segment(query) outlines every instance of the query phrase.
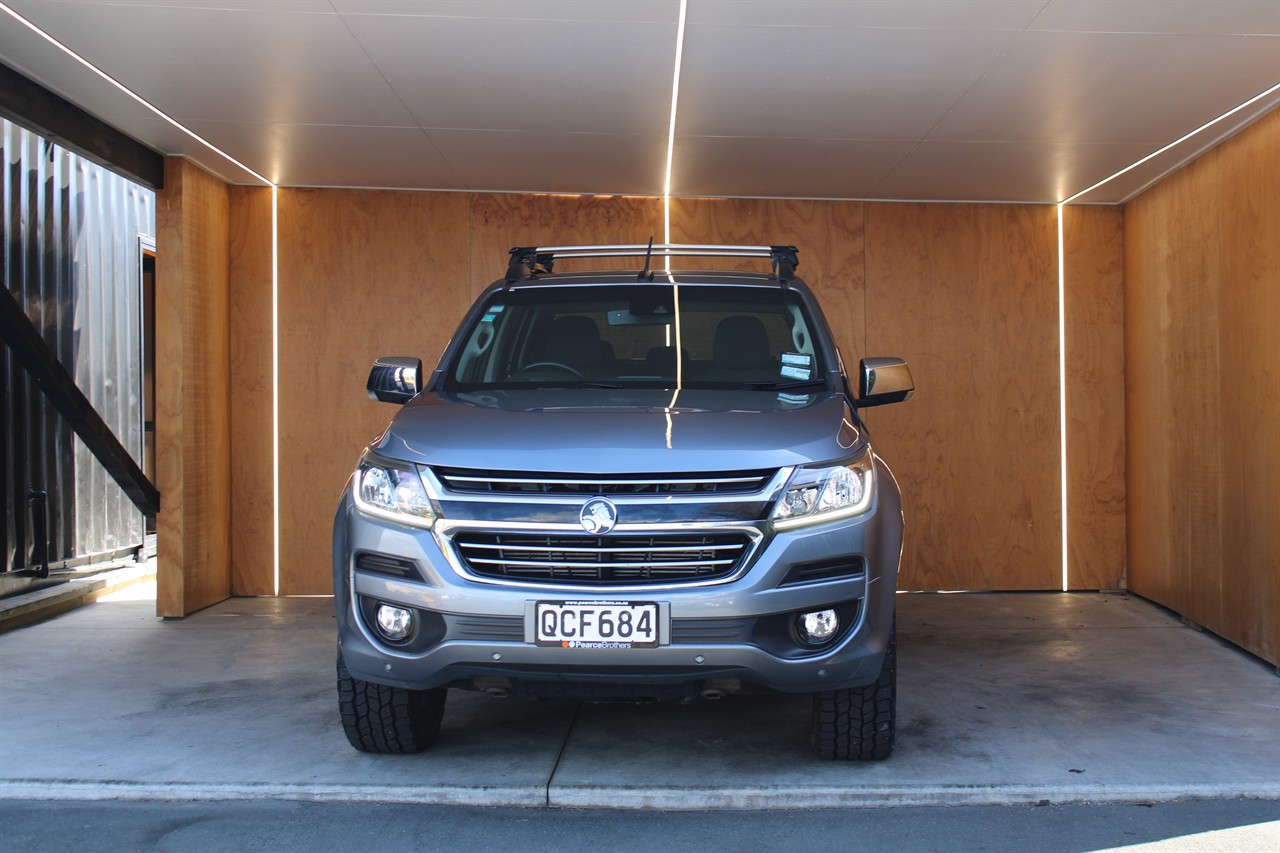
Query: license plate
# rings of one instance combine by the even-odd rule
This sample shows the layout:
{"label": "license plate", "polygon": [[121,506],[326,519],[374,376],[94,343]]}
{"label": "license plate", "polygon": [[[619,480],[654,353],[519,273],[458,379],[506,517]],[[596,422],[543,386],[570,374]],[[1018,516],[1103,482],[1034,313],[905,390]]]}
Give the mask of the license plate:
{"label": "license plate", "polygon": [[657,602],[583,600],[579,601],[540,601],[533,603],[533,638],[536,645],[569,648],[625,649],[658,647],[663,636],[660,623],[661,612]]}

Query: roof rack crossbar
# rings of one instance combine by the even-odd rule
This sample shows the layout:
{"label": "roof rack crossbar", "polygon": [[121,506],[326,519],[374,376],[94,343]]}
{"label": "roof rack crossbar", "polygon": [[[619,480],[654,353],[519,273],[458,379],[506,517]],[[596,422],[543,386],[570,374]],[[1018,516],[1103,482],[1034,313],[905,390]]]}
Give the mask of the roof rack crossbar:
{"label": "roof rack crossbar", "polygon": [[532,247],[515,247],[510,250],[510,259],[506,281],[510,283],[528,276],[551,272],[556,258],[646,257],[646,264],[653,256],[664,257],[734,257],[770,259],[775,277],[783,281],[793,278],[798,262],[796,246],[726,245],[702,244],[613,244],[599,245]]}

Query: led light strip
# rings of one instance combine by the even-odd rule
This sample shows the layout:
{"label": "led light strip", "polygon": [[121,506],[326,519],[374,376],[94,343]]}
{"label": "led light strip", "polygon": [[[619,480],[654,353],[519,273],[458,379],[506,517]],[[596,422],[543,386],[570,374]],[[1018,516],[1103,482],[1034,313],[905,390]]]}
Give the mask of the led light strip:
{"label": "led light strip", "polygon": [[280,596],[280,450],[279,385],[279,318],[278,295],[278,186],[271,184],[271,208],[272,228],[271,247],[272,359],[272,450],[273,536],[272,541],[273,595]]}
{"label": "led light strip", "polygon": [[1061,583],[1063,592],[1069,591],[1069,540],[1067,523],[1068,517],[1067,412],[1065,290],[1064,214],[1065,201],[1056,205],[1057,247],[1059,376],[1060,431],[1061,527]]}
{"label": "led light strip", "polygon": [[1069,568],[1068,506],[1067,423],[1065,299],[1064,216],[1066,205],[1086,195],[1178,146],[1204,131],[1235,114],[1280,91],[1280,83],[1271,87],[1104,179],[1064,199],[1057,204],[1058,300],[1059,377],[1060,389],[1060,439],[1062,548],[1062,591],[1068,591],[1070,587]]}
{"label": "led light strip", "polygon": [[[664,229],[664,243],[668,245],[672,244],[670,217],[670,194],[671,190],[675,133],[680,79],[687,9],[687,0],[681,0],[679,12],[671,101],[668,140],[663,195]],[[666,271],[671,272],[671,259],[669,254],[666,258]]]}
{"label": "led light strip", "polygon": [[192,139],[270,187],[271,191],[272,240],[271,281],[272,313],[272,398],[273,496],[273,594],[278,596],[280,592],[279,435],[279,359],[278,268],[278,188],[276,183],[260,174],[185,126],[102,70],[1,1],[0,10],[53,46],[157,116]]}
{"label": "led light strip", "polygon": [[[680,0],[672,89],[666,162],[663,193],[664,243],[671,246],[670,198],[679,89],[687,13],[687,0]],[[676,377],[676,388],[666,413],[667,423],[666,441],[668,449],[671,449],[672,435],[672,412],[681,389],[683,375],[681,327],[681,316],[679,302],[679,283],[670,277],[671,267],[671,254],[665,254],[665,269],[673,287],[673,306],[675,333]]]}

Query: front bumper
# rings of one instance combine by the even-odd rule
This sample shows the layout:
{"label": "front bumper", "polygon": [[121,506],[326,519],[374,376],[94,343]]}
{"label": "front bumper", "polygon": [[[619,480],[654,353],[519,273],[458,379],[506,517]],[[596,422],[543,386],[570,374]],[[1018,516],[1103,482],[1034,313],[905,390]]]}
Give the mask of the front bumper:
{"label": "front bumper", "polygon": [[[756,686],[787,692],[808,692],[858,686],[876,680],[892,626],[902,524],[897,490],[880,488],[875,506],[864,516],[765,535],[746,569],[729,581],[697,586],[669,585],[595,591],[478,582],[457,572],[431,531],[411,528],[361,514],[344,495],[335,520],[333,545],[335,596],[341,651],[348,669],[357,679],[415,690],[450,685],[547,696],[666,698]],[[530,601],[593,599],[657,601],[671,620],[670,643],[656,648],[592,649],[541,647],[527,642],[524,622]],[[377,636],[361,607],[375,601],[414,609],[430,626],[429,634],[407,648],[389,644]],[[815,650],[788,638],[787,627],[798,613],[838,605],[850,617],[831,645]],[[846,559],[860,561],[862,571],[840,579],[781,585],[794,565]],[[398,577],[357,569],[357,554],[391,555],[416,566],[413,577]]]}

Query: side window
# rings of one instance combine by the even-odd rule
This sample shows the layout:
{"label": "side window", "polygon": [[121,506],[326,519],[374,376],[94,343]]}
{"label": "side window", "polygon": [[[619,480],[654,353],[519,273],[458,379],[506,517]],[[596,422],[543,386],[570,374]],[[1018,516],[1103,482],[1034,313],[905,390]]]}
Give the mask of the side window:
{"label": "side window", "polygon": [[505,305],[495,304],[488,309],[476,326],[459,356],[456,372],[459,380],[469,382],[484,381],[488,380],[492,371],[493,354],[505,314]]}
{"label": "side window", "polygon": [[815,351],[814,341],[798,305],[792,305],[788,306],[790,317],[790,329],[791,343],[795,352],[803,354],[813,355]]}

